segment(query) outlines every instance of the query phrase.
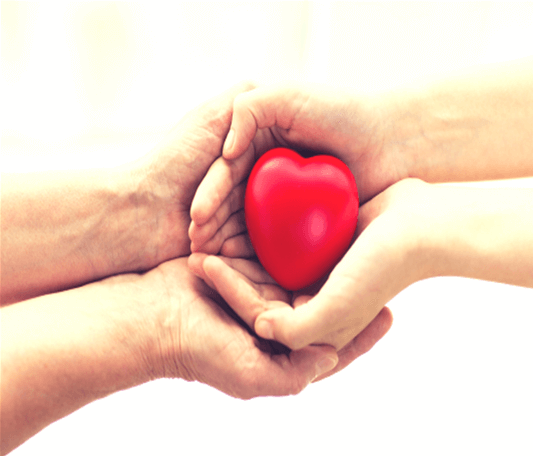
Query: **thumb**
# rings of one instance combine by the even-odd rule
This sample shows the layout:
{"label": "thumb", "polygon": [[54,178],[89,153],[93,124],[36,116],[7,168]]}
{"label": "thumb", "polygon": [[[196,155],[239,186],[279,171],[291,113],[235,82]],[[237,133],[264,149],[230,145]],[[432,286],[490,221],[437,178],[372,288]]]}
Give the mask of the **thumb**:
{"label": "thumb", "polygon": [[258,130],[277,126],[284,129],[289,129],[293,123],[294,115],[303,103],[304,96],[289,84],[257,88],[253,90],[239,94],[234,101],[231,127],[223,147],[223,157],[229,160],[237,158],[245,152],[252,142]]}
{"label": "thumb", "polygon": [[334,328],[339,319],[330,317],[339,314],[339,310],[335,304],[329,302],[317,295],[306,303],[302,303],[295,308],[286,306],[268,310],[260,314],[255,320],[254,327],[256,334],[262,338],[275,340],[294,350],[298,350],[311,344],[318,343],[326,343],[325,338]]}

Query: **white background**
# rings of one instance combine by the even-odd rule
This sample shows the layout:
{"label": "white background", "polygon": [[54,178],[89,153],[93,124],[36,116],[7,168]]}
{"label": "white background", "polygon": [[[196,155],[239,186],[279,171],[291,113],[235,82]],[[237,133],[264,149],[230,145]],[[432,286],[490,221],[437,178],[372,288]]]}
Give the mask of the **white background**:
{"label": "white background", "polygon": [[[533,54],[533,3],[322,3],[318,2],[188,3],[2,3],[1,18],[2,104],[2,170],[21,171],[118,165],[148,152],[185,112],[243,78],[267,83],[290,79],[319,82],[360,91],[378,92],[421,78],[487,62],[497,62]],[[463,455],[533,455],[533,290],[458,278],[438,278],[415,284],[389,302],[396,319],[390,333],[370,352],[336,376],[311,386],[298,397],[262,398],[246,401],[234,400],[205,385],[164,379],[132,389],[96,402],[55,423],[14,451],[12,455],[200,455],[227,452],[236,455],[260,454]]]}

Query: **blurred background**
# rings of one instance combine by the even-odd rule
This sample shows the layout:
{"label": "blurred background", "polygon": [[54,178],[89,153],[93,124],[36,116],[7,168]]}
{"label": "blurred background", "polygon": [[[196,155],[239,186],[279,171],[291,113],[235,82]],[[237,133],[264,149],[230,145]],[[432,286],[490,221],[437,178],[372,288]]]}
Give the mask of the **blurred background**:
{"label": "blurred background", "polygon": [[[242,79],[265,83],[289,80],[318,82],[375,94],[415,80],[480,64],[533,55],[533,2],[470,2],[466,3],[342,2],[1,2],[2,172],[114,166],[146,154],[187,111]],[[202,455],[225,451],[235,454],[357,454],[366,455],[533,454],[533,290],[458,278],[436,278],[412,285],[389,303],[396,320],[389,334],[370,352],[337,375],[310,387],[296,398],[260,398],[245,402],[232,399],[204,385],[175,380],[160,380],[100,400],[55,423],[14,451],[12,455],[176,455]],[[533,185],[530,179],[489,185]]]}

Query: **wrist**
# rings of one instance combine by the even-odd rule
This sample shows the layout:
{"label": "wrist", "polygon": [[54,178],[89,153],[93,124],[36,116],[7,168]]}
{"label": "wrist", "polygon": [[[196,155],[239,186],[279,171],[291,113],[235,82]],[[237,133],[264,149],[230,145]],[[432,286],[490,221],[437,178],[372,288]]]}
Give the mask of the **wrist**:
{"label": "wrist", "polygon": [[532,266],[533,250],[533,236],[531,228],[533,224],[533,211],[530,203],[532,195],[531,189],[517,188],[481,188],[446,186],[435,186],[436,197],[433,204],[434,221],[429,231],[430,235],[431,252],[436,259],[432,272],[432,276],[458,276],[499,282],[521,286],[533,286]]}
{"label": "wrist", "polygon": [[428,181],[425,177],[427,173],[425,160],[427,159],[429,145],[421,129],[421,115],[419,103],[416,102],[417,92],[403,89],[384,93],[379,97],[378,108],[381,128],[382,150],[383,155],[396,163],[400,180],[404,178],[418,178]]}
{"label": "wrist", "polygon": [[125,165],[116,171],[124,177],[126,183],[124,196],[128,201],[131,207],[129,225],[132,229],[130,235],[131,239],[126,239],[129,257],[135,267],[124,271],[146,271],[168,260],[190,254],[190,243],[188,235],[188,230],[190,222],[189,212],[190,208],[180,203],[179,186],[174,182],[169,182],[165,175],[164,162],[152,153],[135,162]]}

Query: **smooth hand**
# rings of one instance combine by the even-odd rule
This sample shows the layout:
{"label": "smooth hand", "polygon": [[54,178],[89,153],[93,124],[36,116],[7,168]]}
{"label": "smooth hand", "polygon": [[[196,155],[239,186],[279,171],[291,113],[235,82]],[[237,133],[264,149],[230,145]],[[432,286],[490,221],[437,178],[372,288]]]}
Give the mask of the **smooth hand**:
{"label": "smooth hand", "polygon": [[[295,350],[310,344],[329,344],[339,350],[348,345],[357,335],[361,336],[388,302],[401,291],[417,281],[438,276],[460,276],[533,288],[533,233],[532,188],[477,188],[431,184],[415,179],[406,179],[393,185],[362,206],[360,210],[355,242],[331,273],[318,292],[299,295],[292,305],[268,302],[270,298],[261,295],[250,283],[258,280],[248,273],[247,280],[220,261],[204,260],[203,268],[212,283],[260,337],[276,340]],[[228,290],[233,290],[234,295],[242,298],[231,300]]]}
{"label": "smooth hand", "polygon": [[255,89],[239,95],[235,98],[231,128],[224,144],[223,155],[215,161],[196,192],[191,209],[192,222],[189,232],[192,250],[208,253],[217,253],[223,239],[242,231],[244,220],[241,208],[247,178],[256,160],[269,149],[280,146],[292,148],[301,153],[321,153],[334,155],[344,161],[355,176],[361,202],[366,201],[395,182],[406,176],[406,166],[400,154],[393,154],[383,149],[384,133],[383,122],[380,105],[370,98],[357,97],[352,94],[332,93],[320,87],[311,86],[303,88],[283,85]]}
{"label": "smooth hand", "polygon": [[[355,242],[324,283],[315,290],[306,290],[294,296],[293,302],[276,300],[264,292],[262,283],[268,283],[266,272],[255,262],[238,258],[228,259],[224,262],[215,257],[198,253],[191,256],[189,264],[195,273],[206,276],[209,284],[216,288],[238,314],[262,337],[276,340],[293,349],[299,349],[310,344],[328,344],[339,350],[339,356],[342,360],[343,349],[349,350],[367,333],[384,335],[392,322],[390,312],[385,306],[393,297],[410,284],[425,277],[429,273],[428,256],[419,253],[425,248],[422,242],[424,222],[423,215],[432,202],[427,196],[431,186],[418,180],[405,180],[392,186],[362,206],[360,210]],[[242,252],[248,247],[242,236],[238,242],[235,238],[225,241],[240,245]]]}

